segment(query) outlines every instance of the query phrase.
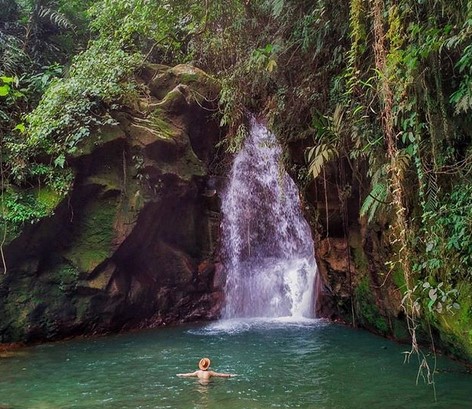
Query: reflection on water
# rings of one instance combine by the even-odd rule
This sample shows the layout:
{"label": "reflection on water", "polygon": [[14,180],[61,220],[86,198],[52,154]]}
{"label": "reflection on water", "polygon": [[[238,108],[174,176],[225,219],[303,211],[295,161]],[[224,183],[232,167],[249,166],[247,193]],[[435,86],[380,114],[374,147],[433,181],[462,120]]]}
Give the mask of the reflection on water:
{"label": "reflection on water", "polygon": [[196,383],[196,392],[199,399],[197,399],[196,407],[199,408],[207,408],[209,404],[209,389],[211,384],[211,380],[201,380],[199,379]]}
{"label": "reflection on water", "polygon": [[[145,409],[170,408],[227,409],[256,408],[375,409],[430,409],[470,409],[472,405],[470,390],[472,376],[464,372],[464,367],[448,360],[439,359],[436,380],[438,401],[434,402],[433,388],[421,383],[415,384],[418,366],[414,363],[403,365],[402,352],[407,348],[364,332],[312,320],[299,322],[279,320],[265,321],[250,320],[229,322],[197,327],[169,328],[95,339],[71,341],[25,349],[26,355],[16,354],[0,361],[0,406],[16,409]],[[208,384],[201,384],[197,378],[177,378],[176,374],[193,370],[202,356],[210,356],[214,371],[239,374],[233,379],[212,378]]]}

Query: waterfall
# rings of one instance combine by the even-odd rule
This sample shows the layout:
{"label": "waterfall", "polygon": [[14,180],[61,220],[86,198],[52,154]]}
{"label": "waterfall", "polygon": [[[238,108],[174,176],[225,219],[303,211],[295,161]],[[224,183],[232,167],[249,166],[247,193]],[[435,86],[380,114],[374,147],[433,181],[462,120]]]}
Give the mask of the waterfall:
{"label": "waterfall", "polygon": [[222,260],[226,272],[225,303],[222,318],[259,317],[314,317],[314,285],[317,268],[314,256],[314,245],[309,225],[302,215],[298,191],[296,185],[286,172],[281,161],[282,150],[273,134],[255,120],[251,119],[250,132],[234,161],[227,186],[222,195]]}

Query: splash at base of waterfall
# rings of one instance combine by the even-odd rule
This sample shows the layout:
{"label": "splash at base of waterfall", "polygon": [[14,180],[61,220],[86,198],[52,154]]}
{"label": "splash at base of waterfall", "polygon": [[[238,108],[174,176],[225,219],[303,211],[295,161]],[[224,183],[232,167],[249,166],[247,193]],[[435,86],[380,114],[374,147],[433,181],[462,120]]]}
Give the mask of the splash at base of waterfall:
{"label": "splash at base of waterfall", "polygon": [[314,246],[309,226],[302,214],[298,191],[295,184],[284,170],[281,159],[282,151],[274,135],[261,124],[252,119],[250,133],[246,139],[243,147],[235,158],[227,188],[222,197],[222,206],[223,260],[227,276],[225,291],[226,300],[222,318],[275,317],[314,317],[314,285],[317,269],[314,257]]}

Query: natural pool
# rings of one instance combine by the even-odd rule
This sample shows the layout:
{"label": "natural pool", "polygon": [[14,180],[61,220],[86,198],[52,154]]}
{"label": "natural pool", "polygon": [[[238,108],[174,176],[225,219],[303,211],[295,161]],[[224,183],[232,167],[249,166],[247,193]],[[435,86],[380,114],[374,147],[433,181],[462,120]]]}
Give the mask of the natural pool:
{"label": "natural pool", "polygon": [[[7,358],[0,359],[0,407],[19,409],[94,408],[134,409],[161,408],[311,408],[315,409],[370,408],[445,408],[449,409],[472,408],[472,375],[466,373],[463,367],[446,359],[439,359],[436,377],[437,403],[432,388],[422,383],[415,385],[418,363],[403,364],[403,353],[407,348],[363,331],[352,329],[315,320],[300,322],[275,321],[229,321],[210,325],[160,329],[93,339],[76,340],[27,348]],[[194,371],[199,357],[210,356],[214,370],[239,373],[238,378],[216,379],[206,386],[199,384],[195,378],[177,378],[175,373]]]}

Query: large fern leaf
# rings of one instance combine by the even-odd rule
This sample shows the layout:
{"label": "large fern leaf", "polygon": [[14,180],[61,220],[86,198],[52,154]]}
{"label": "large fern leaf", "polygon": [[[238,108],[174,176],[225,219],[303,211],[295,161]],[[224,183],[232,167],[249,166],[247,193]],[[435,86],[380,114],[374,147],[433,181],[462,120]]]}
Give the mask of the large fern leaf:
{"label": "large fern leaf", "polygon": [[307,155],[307,160],[309,164],[309,172],[312,173],[314,180],[320,175],[323,168],[325,164],[337,156],[338,152],[335,146],[330,144],[320,144],[316,146],[309,149]]}
{"label": "large fern leaf", "polygon": [[272,12],[273,16],[277,18],[281,15],[285,4],[285,0],[272,0],[271,2],[272,8]]}
{"label": "large fern leaf", "polygon": [[14,74],[21,70],[26,62],[28,57],[24,52],[21,45],[20,41],[17,37],[0,32],[0,71],[9,75]]}
{"label": "large fern leaf", "polygon": [[41,7],[39,13],[39,17],[43,19],[47,19],[54,25],[59,28],[64,29],[74,29],[74,26],[65,15],[48,7]]}
{"label": "large fern leaf", "polygon": [[392,166],[394,170],[396,170],[403,176],[407,170],[411,163],[411,155],[406,149],[402,149],[397,151],[397,153],[393,161],[391,166]]}
{"label": "large fern leaf", "polygon": [[381,209],[385,208],[387,204],[386,201],[388,193],[388,186],[384,183],[379,182],[374,184],[370,192],[365,199],[361,207],[360,211],[360,215],[363,216],[367,215],[369,224],[372,221]]}
{"label": "large fern leaf", "polygon": [[335,110],[331,119],[331,129],[330,129],[334,137],[340,139],[341,137],[344,125],[344,114],[345,110],[341,104],[337,104]]}
{"label": "large fern leaf", "polygon": [[426,200],[425,207],[427,211],[432,211],[437,209],[439,205],[439,200],[438,196],[439,188],[437,181],[437,176],[433,171],[428,174],[427,183],[428,181],[426,192]]}

